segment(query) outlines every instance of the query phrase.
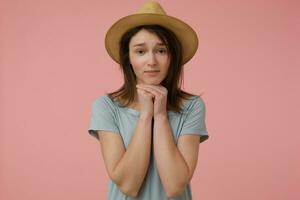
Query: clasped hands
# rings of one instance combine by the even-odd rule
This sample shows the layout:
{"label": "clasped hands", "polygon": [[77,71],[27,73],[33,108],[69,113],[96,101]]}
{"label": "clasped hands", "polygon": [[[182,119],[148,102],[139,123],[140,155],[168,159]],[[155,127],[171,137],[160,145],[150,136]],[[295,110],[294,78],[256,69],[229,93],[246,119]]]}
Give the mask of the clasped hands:
{"label": "clasped hands", "polygon": [[152,115],[155,119],[163,117],[167,117],[167,100],[168,92],[166,88],[161,85],[141,84],[137,84],[136,86],[140,105],[141,109],[141,112],[145,112]]}

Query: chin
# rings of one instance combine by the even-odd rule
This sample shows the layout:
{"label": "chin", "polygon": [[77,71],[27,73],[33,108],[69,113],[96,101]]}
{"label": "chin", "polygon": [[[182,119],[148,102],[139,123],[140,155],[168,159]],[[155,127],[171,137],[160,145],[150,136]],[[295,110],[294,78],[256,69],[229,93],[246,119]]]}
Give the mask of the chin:
{"label": "chin", "polygon": [[143,81],[145,84],[158,85],[163,81],[159,80],[145,80]]}

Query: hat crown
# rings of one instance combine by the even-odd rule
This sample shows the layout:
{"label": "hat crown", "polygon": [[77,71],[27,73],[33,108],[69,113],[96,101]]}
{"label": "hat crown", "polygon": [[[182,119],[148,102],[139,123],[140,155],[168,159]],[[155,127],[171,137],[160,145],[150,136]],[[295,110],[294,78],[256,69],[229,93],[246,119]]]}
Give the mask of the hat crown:
{"label": "hat crown", "polygon": [[166,15],[166,13],[163,9],[161,5],[157,2],[153,1],[146,3],[139,9],[137,13],[139,14],[148,13],[155,14],[159,14]]}
{"label": "hat crown", "polygon": [[198,38],[196,32],[186,23],[177,18],[167,15],[166,13],[160,4],[154,0],[148,2],[144,4],[133,14],[123,17],[114,23],[109,29],[106,34],[105,39],[105,46],[108,53],[111,57],[114,60],[121,65],[121,59],[119,54],[120,48],[120,41],[125,33],[129,30],[133,28],[145,25],[158,25],[163,27],[174,33],[181,44],[182,48],[182,64],[184,64],[190,60],[194,55],[198,47]]}

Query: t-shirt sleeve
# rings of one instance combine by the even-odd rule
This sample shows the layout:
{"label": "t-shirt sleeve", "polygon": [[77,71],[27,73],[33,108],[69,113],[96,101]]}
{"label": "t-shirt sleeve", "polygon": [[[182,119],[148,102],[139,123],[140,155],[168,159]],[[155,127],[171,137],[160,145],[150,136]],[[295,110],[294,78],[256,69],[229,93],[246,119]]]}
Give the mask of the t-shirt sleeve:
{"label": "t-shirt sleeve", "polygon": [[91,118],[88,133],[93,136],[99,140],[99,137],[97,131],[99,130],[103,130],[113,132],[119,134],[119,130],[117,125],[116,125],[114,112],[114,108],[108,97],[104,96],[102,96],[98,98],[92,103]]}
{"label": "t-shirt sleeve", "polygon": [[188,107],[187,112],[187,116],[184,121],[182,130],[181,131],[180,135],[191,134],[200,135],[200,143],[208,139],[209,137],[206,126],[205,119],[206,107],[204,102],[202,98],[200,97],[196,97],[192,102],[190,106]]}

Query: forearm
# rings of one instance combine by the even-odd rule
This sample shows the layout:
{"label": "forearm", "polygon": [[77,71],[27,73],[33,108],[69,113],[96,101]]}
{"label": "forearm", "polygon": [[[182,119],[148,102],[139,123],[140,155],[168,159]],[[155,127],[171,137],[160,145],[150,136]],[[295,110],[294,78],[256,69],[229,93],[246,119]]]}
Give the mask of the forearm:
{"label": "forearm", "polygon": [[131,194],[137,194],[147,172],[148,167],[150,159],[151,147],[151,127],[152,117],[144,116],[140,116],[136,127],[135,132],[129,145],[125,153],[117,165],[114,171],[114,178],[116,183],[120,188],[124,192]]}
{"label": "forearm", "polygon": [[154,155],[156,160],[158,171],[160,177],[165,190],[168,196],[175,196],[180,193],[184,188],[187,183],[189,174],[189,169],[187,164],[174,142],[173,137],[172,130],[169,123],[167,116],[162,117],[154,119],[154,131],[153,135],[154,149]]}

